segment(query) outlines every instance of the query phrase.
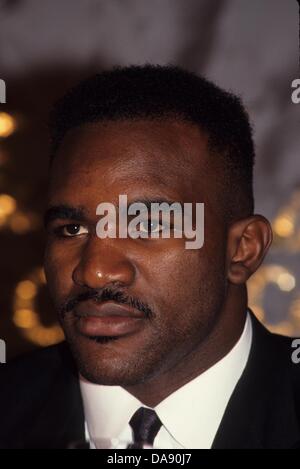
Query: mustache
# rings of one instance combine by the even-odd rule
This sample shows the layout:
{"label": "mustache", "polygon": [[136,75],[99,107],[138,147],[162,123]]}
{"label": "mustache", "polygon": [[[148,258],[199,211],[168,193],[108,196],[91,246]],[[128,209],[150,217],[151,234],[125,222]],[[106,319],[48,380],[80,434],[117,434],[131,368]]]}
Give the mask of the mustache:
{"label": "mustache", "polygon": [[147,319],[153,318],[154,314],[151,308],[145,303],[134,297],[126,295],[123,291],[104,288],[105,289],[98,290],[90,289],[86,291],[73,296],[69,298],[59,306],[59,315],[63,318],[70,312],[79,304],[84,301],[91,300],[95,301],[97,303],[101,303],[105,301],[115,301],[116,303],[123,304],[127,305],[136,309],[143,313]]}

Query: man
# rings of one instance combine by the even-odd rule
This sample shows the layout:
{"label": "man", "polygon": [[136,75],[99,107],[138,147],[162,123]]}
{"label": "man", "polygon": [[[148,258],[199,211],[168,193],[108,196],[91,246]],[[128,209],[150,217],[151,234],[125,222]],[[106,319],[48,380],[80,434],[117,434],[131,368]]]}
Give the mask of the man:
{"label": "man", "polygon": [[[254,151],[251,130],[246,112],[238,98],[220,89],[204,79],[175,67],[148,66],[117,68],[88,79],[69,92],[56,106],[51,117],[52,148],[48,208],[46,213],[47,241],[45,268],[49,288],[67,342],[35,353],[4,368],[1,387],[1,443],[3,447],[22,448],[54,448],[80,444],[87,438],[91,448],[108,447],[201,448],[292,448],[298,446],[300,439],[299,386],[300,368],[291,362],[291,340],[270,334],[247,308],[246,282],[260,265],[271,243],[272,235],[269,222],[262,216],[254,214],[252,182]],[[102,202],[116,205],[120,194],[126,195],[129,203],[143,203],[148,206],[156,202],[205,203],[204,243],[201,249],[186,249],[184,237],[98,237],[96,230],[98,221],[97,208]],[[159,221],[146,219],[146,230],[164,230]]]}

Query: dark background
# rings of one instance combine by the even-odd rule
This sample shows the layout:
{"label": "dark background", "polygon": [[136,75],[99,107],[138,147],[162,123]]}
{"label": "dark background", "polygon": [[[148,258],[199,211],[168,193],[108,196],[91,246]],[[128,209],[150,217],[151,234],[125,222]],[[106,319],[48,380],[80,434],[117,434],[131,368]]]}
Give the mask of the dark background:
{"label": "dark background", "polygon": [[298,76],[298,6],[296,0],[173,0],[0,0],[0,78],[7,82],[7,103],[0,106],[0,122],[0,337],[6,341],[8,358],[35,347],[48,345],[61,339],[42,274],[44,239],[42,216],[44,210],[48,160],[47,114],[52,103],[66,88],[92,73],[114,65],[139,64],[147,62],[163,64],[174,63],[207,76],[218,84],[241,95],[248,108],[254,126],[257,155],[255,178],[256,211],[264,214],[271,220],[275,234],[274,244],[263,266],[249,283],[250,303],[258,317],[273,330],[292,335],[300,335],[300,219],[299,106],[291,103],[291,81]]}

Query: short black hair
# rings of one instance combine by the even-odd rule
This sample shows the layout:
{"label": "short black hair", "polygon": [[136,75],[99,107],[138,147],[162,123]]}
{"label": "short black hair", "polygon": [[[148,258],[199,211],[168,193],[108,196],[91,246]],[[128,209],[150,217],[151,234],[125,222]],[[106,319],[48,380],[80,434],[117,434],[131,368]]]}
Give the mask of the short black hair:
{"label": "short black hair", "polygon": [[163,66],[147,64],[140,66],[116,67],[93,76],[81,82],[56,103],[50,115],[51,159],[54,157],[64,137],[69,130],[87,123],[106,121],[145,119],[160,119],[171,118],[180,119],[194,124],[207,134],[209,149],[216,162],[221,161],[222,172],[220,178],[222,189],[222,199],[226,201],[226,210],[230,220],[250,216],[254,210],[253,187],[253,170],[255,155],[251,126],[248,115],[240,99],[235,95],[220,88],[210,81],[193,73],[173,65]]}

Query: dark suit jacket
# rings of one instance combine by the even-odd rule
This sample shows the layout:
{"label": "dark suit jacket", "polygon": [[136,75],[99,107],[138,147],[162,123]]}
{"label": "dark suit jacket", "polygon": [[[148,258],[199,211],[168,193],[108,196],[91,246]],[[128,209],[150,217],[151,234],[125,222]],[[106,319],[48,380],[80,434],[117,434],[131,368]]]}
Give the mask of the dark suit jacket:
{"label": "dark suit jacket", "polygon": [[[20,358],[9,364],[0,366],[0,448],[67,448],[70,443],[84,440],[84,415],[76,368],[65,342]],[[253,342],[247,366],[230,400],[213,444],[213,448],[300,448],[300,365],[293,364],[291,358],[292,351],[290,339],[271,334],[253,317]]]}

